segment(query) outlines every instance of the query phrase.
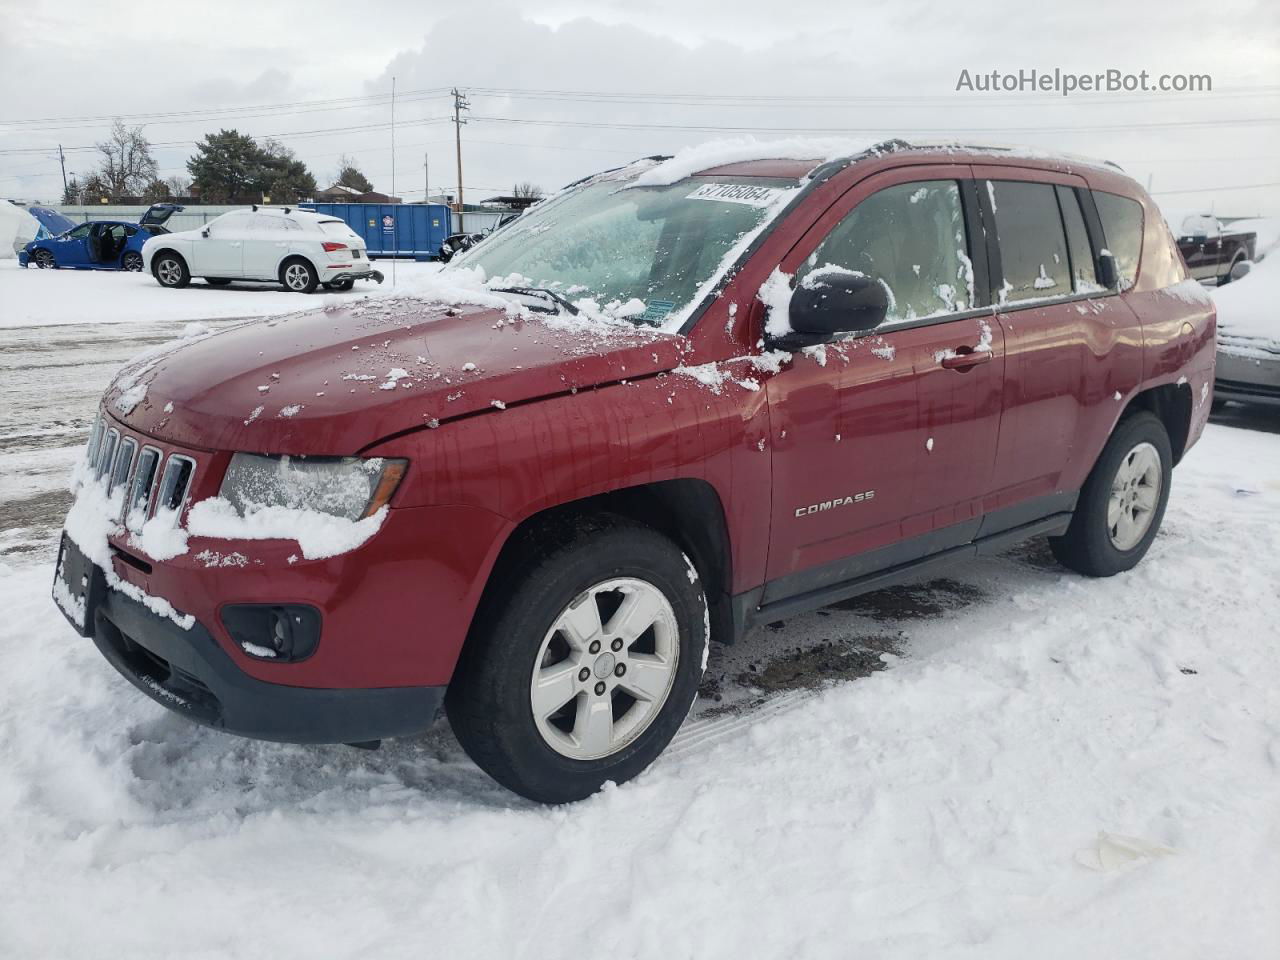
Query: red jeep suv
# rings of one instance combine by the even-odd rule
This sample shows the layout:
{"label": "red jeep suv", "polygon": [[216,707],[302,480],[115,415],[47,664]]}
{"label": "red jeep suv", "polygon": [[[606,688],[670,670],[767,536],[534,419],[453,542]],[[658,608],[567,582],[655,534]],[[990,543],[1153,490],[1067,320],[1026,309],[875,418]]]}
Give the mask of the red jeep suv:
{"label": "red jeep suv", "polygon": [[426,730],[442,705],[467,753],[501,784],[537,801],[567,802],[635,776],[659,755],[690,711],[712,639],[729,644],[753,626],[937,571],[952,562],[1045,535],[1063,565],[1093,577],[1133,568],[1158,534],[1173,468],[1205,427],[1214,375],[1214,309],[1187,271],[1157,207],[1136,183],[1112,165],[968,147],[925,147],[894,141],[836,158],[743,157],[723,148],[641,161],[576,183],[462,256],[410,296],[367,299],[202,336],[134,360],[108,389],[80,471],[60,550],[53,595],[74,626],[144,693],[191,720],[240,735],[288,742],[365,744]]}

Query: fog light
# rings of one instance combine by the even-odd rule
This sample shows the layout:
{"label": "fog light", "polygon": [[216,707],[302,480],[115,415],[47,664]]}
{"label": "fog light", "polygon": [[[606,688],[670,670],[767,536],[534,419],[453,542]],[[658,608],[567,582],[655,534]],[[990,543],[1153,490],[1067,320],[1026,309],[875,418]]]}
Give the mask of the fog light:
{"label": "fog light", "polygon": [[238,604],[225,606],[221,612],[221,619],[228,633],[244,652],[257,659],[281,662],[296,662],[307,658],[314,652],[320,637],[321,615],[315,607],[303,605]]}

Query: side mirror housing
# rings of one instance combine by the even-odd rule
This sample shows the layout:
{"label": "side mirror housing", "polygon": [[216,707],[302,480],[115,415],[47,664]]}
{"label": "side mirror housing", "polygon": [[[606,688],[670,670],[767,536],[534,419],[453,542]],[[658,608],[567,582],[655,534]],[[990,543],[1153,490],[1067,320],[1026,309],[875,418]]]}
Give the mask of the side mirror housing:
{"label": "side mirror housing", "polygon": [[841,333],[866,333],[880,325],[886,318],[889,302],[888,292],[883,282],[860,273],[840,268],[829,267],[817,270],[804,277],[793,292],[789,304],[789,318],[792,334],[789,338],[801,346],[829,341]]}
{"label": "side mirror housing", "polygon": [[1118,285],[1119,278],[1118,267],[1114,255],[1107,253],[1099,255],[1097,264],[1098,282],[1103,286],[1109,289],[1115,289]]}
{"label": "side mirror housing", "polygon": [[210,232],[208,228],[203,228],[201,231],[201,235],[203,238],[207,238],[210,236]]}
{"label": "side mirror housing", "polygon": [[1233,281],[1241,279],[1249,273],[1253,267],[1253,262],[1249,260],[1240,260],[1231,267],[1229,274],[1229,279]]}

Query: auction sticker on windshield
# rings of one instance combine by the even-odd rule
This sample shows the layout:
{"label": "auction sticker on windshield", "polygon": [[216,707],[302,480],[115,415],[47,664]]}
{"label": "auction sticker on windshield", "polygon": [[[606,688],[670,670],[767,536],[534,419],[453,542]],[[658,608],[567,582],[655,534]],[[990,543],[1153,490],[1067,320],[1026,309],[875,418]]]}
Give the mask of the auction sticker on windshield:
{"label": "auction sticker on windshield", "polygon": [[710,200],[743,204],[759,207],[769,207],[782,192],[780,188],[739,184],[708,183],[700,186],[688,195],[686,199]]}

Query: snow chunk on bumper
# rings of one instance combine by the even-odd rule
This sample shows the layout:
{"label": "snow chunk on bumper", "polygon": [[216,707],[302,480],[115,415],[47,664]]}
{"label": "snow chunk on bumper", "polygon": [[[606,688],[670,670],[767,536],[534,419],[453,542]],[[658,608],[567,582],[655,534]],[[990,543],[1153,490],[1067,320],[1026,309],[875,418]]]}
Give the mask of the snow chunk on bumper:
{"label": "snow chunk on bumper", "polygon": [[304,558],[311,560],[332,557],[358,548],[370,539],[380,528],[389,511],[385,506],[371,516],[355,521],[314,511],[278,506],[267,506],[256,509],[242,516],[228,500],[220,497],[201,501],[192,506],[188,514],[187,529],[191,536],[230,540],[292,540],[298,543]]}

